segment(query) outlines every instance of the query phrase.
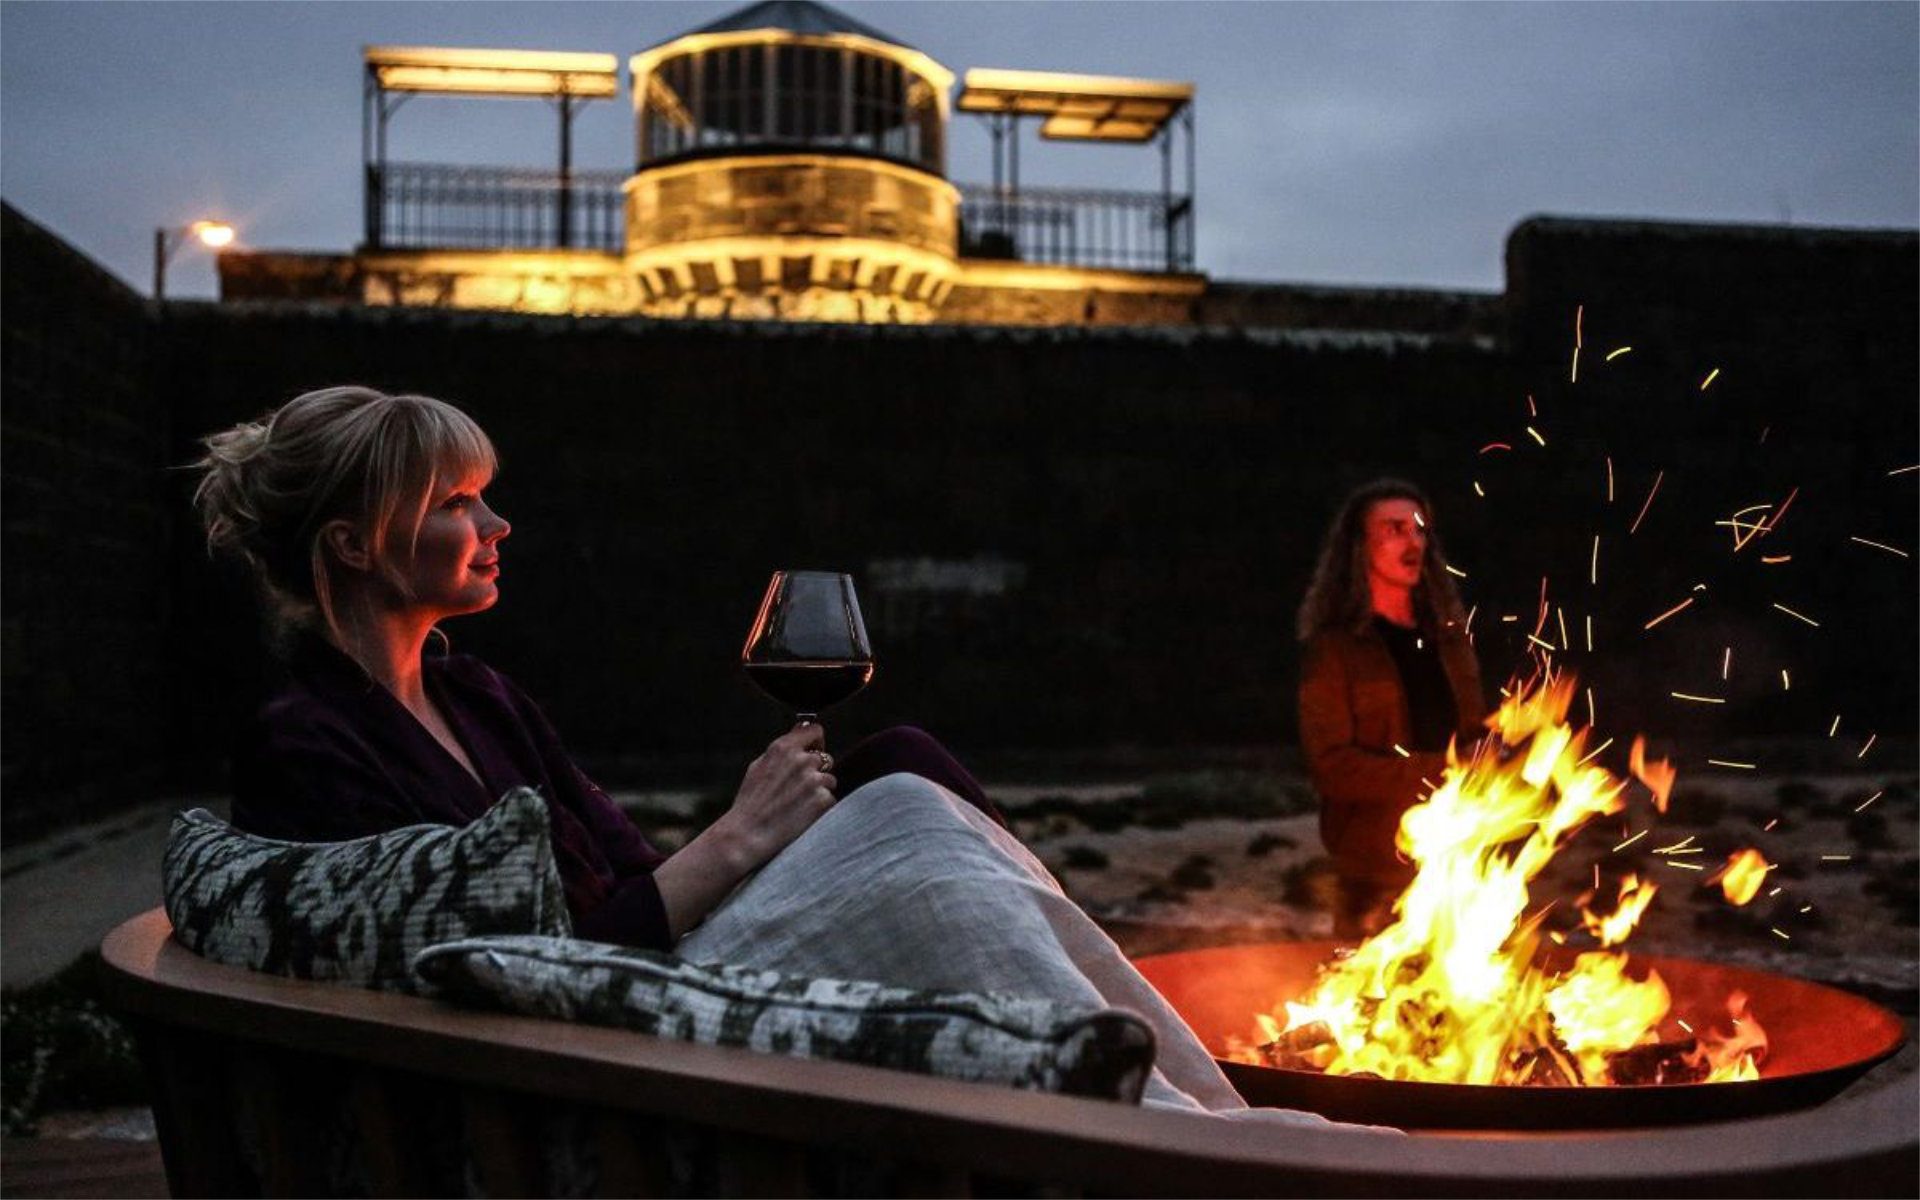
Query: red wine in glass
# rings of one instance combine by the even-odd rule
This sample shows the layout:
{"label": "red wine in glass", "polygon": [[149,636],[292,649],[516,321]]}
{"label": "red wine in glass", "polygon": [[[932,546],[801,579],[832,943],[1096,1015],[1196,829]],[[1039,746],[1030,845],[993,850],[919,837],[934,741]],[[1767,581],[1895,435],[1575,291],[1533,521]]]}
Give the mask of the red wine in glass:
{"label": "red wine in glass", "polygon": [[793,712],[796,722],[816,721],[820,712],[853,696],[872,680],[874,661],[851,576],[843,574],[801,571],[774,572],[741,655],[747,676],[764,692]]}

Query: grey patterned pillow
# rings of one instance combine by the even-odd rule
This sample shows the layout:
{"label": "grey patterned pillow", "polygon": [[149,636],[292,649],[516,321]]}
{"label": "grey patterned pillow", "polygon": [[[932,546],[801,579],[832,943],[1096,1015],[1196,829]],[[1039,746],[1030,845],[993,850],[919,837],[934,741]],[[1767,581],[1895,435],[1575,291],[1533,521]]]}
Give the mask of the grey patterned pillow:
{"label": "grey patterned pillow", "polygon": [[1152,1064],[1155,1039],[1145,1021],[1123,1010],[1075,1008],[1049,1001],[1004,995],[911,990],[877,983],[818,979],[723,965],[697,965],[653,951],[569,939],[520,936],[482,938],[430,947],[415,960],[416,974],[451,1000],[524,1014],[619,1027],[678,1040],[742,1047],[787,1056],[832,1059],[941,1076],[1137,1103]]}
{"label": "grey patterned pillow", "polygon": [[516,788],[465,828],[422,824],[340,843],[295,843],[243,834],[202,809],[175,817],[162,862],[164,900],[177,939],[205,958],[279,975],[346,982],[383,990],[416,991],[410,964],[417,952],[435,943],[491,934],[570,934],[571,925],[551,847],[546,802],[533,788]]}

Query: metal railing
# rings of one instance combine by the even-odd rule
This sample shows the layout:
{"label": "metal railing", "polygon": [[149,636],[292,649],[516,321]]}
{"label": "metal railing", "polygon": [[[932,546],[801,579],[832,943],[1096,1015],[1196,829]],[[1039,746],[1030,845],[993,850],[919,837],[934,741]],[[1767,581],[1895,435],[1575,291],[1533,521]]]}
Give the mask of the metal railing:
{"label": "metal railing", "polygon": [[499,249],[567,248],[618,252],[625,247],[623,171],[574,171],[565,179],[551,170],[408,163],[367,166],[366,195],[366,242],[370,248]]}
{"label": "metal railing", "polygon": [[1153,272],[1191,271],[1195,262],[1191,197],[1119,190],[1022,187],[1017,192],[984,185],[961,185],[961,248],[962,256]]}
{"label": "metal railing", "polygon": [[[619,252],[625,247],[624,171],[574,171],[564,182],[557,172],[535,169],[391,162],[366,168],[366,242],[369,248],[494,249],[569,248]],[[999,189],[986,185],[961,185],[960,242],[963,257],[1156,272],[1191,271],[1195,262],[1191,197],[1122,190],[1050,188]]]}

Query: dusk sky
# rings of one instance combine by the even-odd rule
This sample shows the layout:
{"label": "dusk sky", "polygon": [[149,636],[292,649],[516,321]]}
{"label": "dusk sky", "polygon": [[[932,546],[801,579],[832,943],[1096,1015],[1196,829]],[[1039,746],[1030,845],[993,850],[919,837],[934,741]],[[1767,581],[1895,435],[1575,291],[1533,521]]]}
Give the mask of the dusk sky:
{"label": "dusk sky", "polygon": [[[928,53],[954,71],[999,66],[1188,80],[1198,87],[1198,267],[1218,279],[1501,289],[1505,235],[1530,214],[1910,228],[1920,223],[1920,7],[1913,4],[875,3],[847,0],[842,11]],[[247,246],[343,252],[359,240],[360,50],[371,43],[597,51],[626,56],[745,6],[737,3],[5,3],[0,5],[0,195],[145,292],[154,226],[213,215],[234,222]],[[554,113],[541,101],[420,98],[394,117],[392,157],[407,161],[547,166],[555,155]],[[1029,126],[1023,182],[1157,188],[1158,156],[1144,148],[1040,144]],[[632,161],[632,116],[627,97],[589,105],[576,124],[578,166],[624,170]],[[958,183],[988,179],[988,138],[979,119],[956,115],[948,173]],[[188,250],[169,274],[170,295],[212,295],[210,259]]]}

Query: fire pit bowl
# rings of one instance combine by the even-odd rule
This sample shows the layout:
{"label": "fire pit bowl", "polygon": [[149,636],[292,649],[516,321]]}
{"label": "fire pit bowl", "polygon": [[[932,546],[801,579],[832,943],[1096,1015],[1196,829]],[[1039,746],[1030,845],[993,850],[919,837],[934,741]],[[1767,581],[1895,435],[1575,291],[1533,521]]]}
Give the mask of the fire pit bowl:
{"label": "fire pit bowl", "polygon": [[[1220,1062],[1248,1104],[1312,1110],[1335,1120],[1413,1129],[1590,1129],[1692,1124],[1781,1112],[1821,1104],[1898,1050],[1906,1038],[1899,1018],[1876,1004],[1837,989],[1756,970],[1699,961],[1632,954],[1635,971],[1657,969],[1673,993],[1673,1014],[1700,1028],[1725,1024],[1725,996],[1743,990],[1772,1044],[1759,1081],[1622,1087],[1505,1087],[1405,1082]],[[1255,1012],[1270,1012],[1309,989],[1320,964],[1330,960],[1342,942],[1305,941],[1224,947],[1143,957],[1134,963],[1218,1058],[1231,1035],[1253,1040]]]}

